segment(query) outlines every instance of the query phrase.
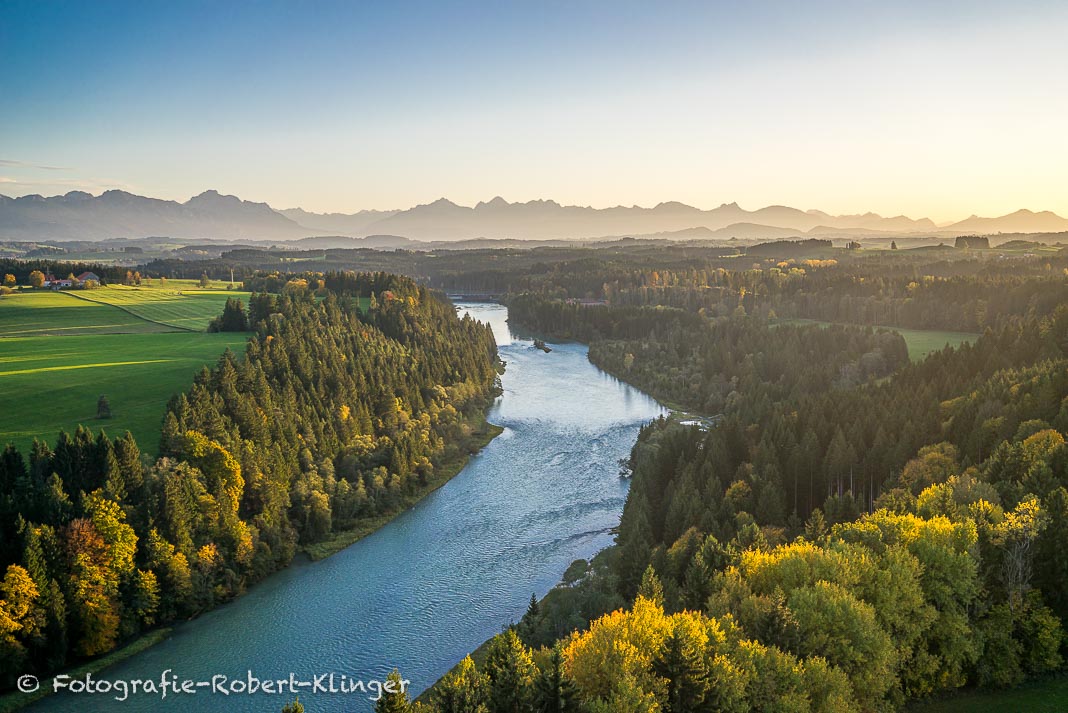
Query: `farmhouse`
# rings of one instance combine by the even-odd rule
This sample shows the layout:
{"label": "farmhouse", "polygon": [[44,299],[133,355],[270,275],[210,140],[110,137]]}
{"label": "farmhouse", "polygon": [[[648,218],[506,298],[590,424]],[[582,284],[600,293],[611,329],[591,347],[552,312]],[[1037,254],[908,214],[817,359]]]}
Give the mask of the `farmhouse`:
{"label": "farmhouse", "polygon": [[45,273],[42,287],[53,289],[54,290],[73,288],[74,280],[68,278],[62,279],[57,279],[50,271]]}
{"label": "farmhouse", "polygon": [[92,272],[86,271],[76,277],[77,281],[82,282],[93,281],[99,284],[101,280],[99,276]]}

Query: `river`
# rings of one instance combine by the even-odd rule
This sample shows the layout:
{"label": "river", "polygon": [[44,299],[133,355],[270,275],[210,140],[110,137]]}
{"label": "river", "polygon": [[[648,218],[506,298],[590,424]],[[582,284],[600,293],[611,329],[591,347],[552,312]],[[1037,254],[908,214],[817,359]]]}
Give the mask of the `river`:
{"label": "river", "polygon": [[[381,679],[396,666],[410,682],[413,695],[425,689],[469,652],[523,614],[532,593],[546,594],[574,559],[587,558],[611,543],[626,495],[627,482],[618,477],[618,460],[627,455],[641,425],[665,411],[655,400],[590,365],[584,344],[552,344],[548,354],[510,331],[505,306],[469,302],[460,308],[492,326],[507,368],[502,378],[503,394],[490,409],[489,420],[505,429],[452,480],[372,535],[323,561],[297,563],[251,588],[247,595],[176,628],[170,639],[101,673],[108,681],[154,679],[169,669],[181,680],[210,681],[215,674],[245,680],[249,669],[258,679],[283,679],[293,672],[300,681],[330,673],[355,679]],[[36,711],[280,711],[293,695],[235,694],[226,697],[202,687],[194,694],[136,694],[119,704],[112,696],[63,693],[46,698],[32,708]],[[372,710],[372,705],[363,694],[305,693],[299,695],[309,713]]]}

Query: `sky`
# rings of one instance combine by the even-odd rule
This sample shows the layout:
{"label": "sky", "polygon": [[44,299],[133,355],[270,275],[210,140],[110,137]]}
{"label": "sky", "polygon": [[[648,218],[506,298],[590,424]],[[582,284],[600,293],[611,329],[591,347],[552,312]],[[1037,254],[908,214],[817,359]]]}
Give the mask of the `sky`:
{"label": "sky", "polygon": [[282,208],[330,212],[403,208],[445,197],[466,206],[499,195],[511,201],[547,198],[578,206],[649,205],[674,200],[705,208],[734,201],[749,209],[775,204],[839,213],[874,212],[947,221],[1027,208],[1068,213],[1068,2],[1019,1],[673,2],[502,1],[477,3],[380,1],[78,2],[0,0],[0,194],[11,196],[119,189],[179,201],[211,188]]}

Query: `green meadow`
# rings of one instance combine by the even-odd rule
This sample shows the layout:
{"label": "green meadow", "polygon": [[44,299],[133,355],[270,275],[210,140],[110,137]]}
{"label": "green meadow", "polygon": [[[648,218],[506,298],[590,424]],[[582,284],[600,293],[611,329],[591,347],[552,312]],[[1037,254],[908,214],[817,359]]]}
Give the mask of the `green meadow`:
{"label": "green meadow", "polygon": [[[146,452],[156,451],[163,414],[170,397],[189,388],[195,374],[205,365],[213,365],[227,348],[241,354],[249,335],[236,333],[209,334],[204,331],[211,319],[220,314],[227,297],[247,298],[247,293],[197,288],[192,283],[142,288],[110,287],[75,292],[23,292],[0,298],[0,392],[4,397],[0,410],[0,445],[12,442],[25,452],[36,437],[53,443],[60,430],[72,431],[80,424],[117,435],[129,429]],[[97,401],[101,395],[107,395],[113,415],[108,419],[97,419]]]}
{"label": "green meadow", "polygon": [[170,280],[166,285],[134,287],[120,286],[108,286],[93,290],[85,290],[67,293],[69,297],[120,308],[127,313],[158,324],[179,329],[202,331],[211,320],[222,313],[226,300],[234,296],[247,304],[249,293],[222,289],[200,288],[187,283],[176,284]]}
{"label": "green meadow", "polygon": [[[16,337],[0,339],[0,391],[5,397],[0,413],[0,443],[12,442],[25,451],[36,437],[53,443],[60,430],[72,431],[80,424],[97,429],[104,428],[114,436],[130,430],[145,451],[155,452],[165,407],[172,395],[187,390],[195,374],[205,365],[214,364],[227,348],[243,354],[247,338],[246,334],[176,332],[159,334],[86,335],[63,337]],[[97,400],[101,394],[107,395],[113,416],[109,420],[96,419]]]}
{"label": "green meadow", "polygon": [[[972,333],[958,332],[942,330],[924,330],[893,327],[875,327],[887,329],[898,332],[905,339],[910,359],[914,362],[922,361],[930,353],[942,350],[946,345],[957,347],[966,342],[974,342],[980,335]],[[828,326],[831,322],[807,319],[786,319],[776,322],[780,324],[812,325]]]}
{"label": "green meadow", "polygon": [[174,329],[150,321],[107,305],[80,299],[63,292],[22,292],[0,298],[0,337],[63,336],[118,333],[156,333],[170,331]]}

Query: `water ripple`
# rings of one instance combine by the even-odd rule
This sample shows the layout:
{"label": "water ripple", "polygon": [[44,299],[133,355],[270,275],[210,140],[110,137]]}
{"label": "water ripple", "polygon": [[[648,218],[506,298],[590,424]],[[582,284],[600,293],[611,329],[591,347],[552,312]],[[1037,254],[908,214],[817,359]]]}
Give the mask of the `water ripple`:
{"label": "water ripple", "polygon": [[[529,342],[513,339],[505,322],[506,310],[498,305],[470,305],[473,316],[491,323],[508,367],[502,379],[504,390],[488,417],[506,429],[454,479],[373,535],[319,563],[297,563],[254,587],[245,597],[176,628],[171,639],[107,671],[107,679],[156,678],[167,668],[186,678],[243,675],[248,668],[265,677],[337,672],[357,677],[383,676],[396,665],[420,692],[481,642],[521,616],[532,592],[545,593],[575,558],[588,558],[611,541],[625,498],[627,483],[618,477],[617,460],[627,454],[641,424],[662,412],[654,401],[592,367],[581,344],[553,345],[552,354],[526,348]],[[288,701],[260,696],[219,698],[208,694],[181,698],[133,697],[120,705],[125,712],[274,711]],[[114,710],[115,702],[103,696],[56,696],[40,702],[33,710],[91,712]],[[300,699],[315,712],[371,711],[370,702],[349,696],[304,694]]]}

